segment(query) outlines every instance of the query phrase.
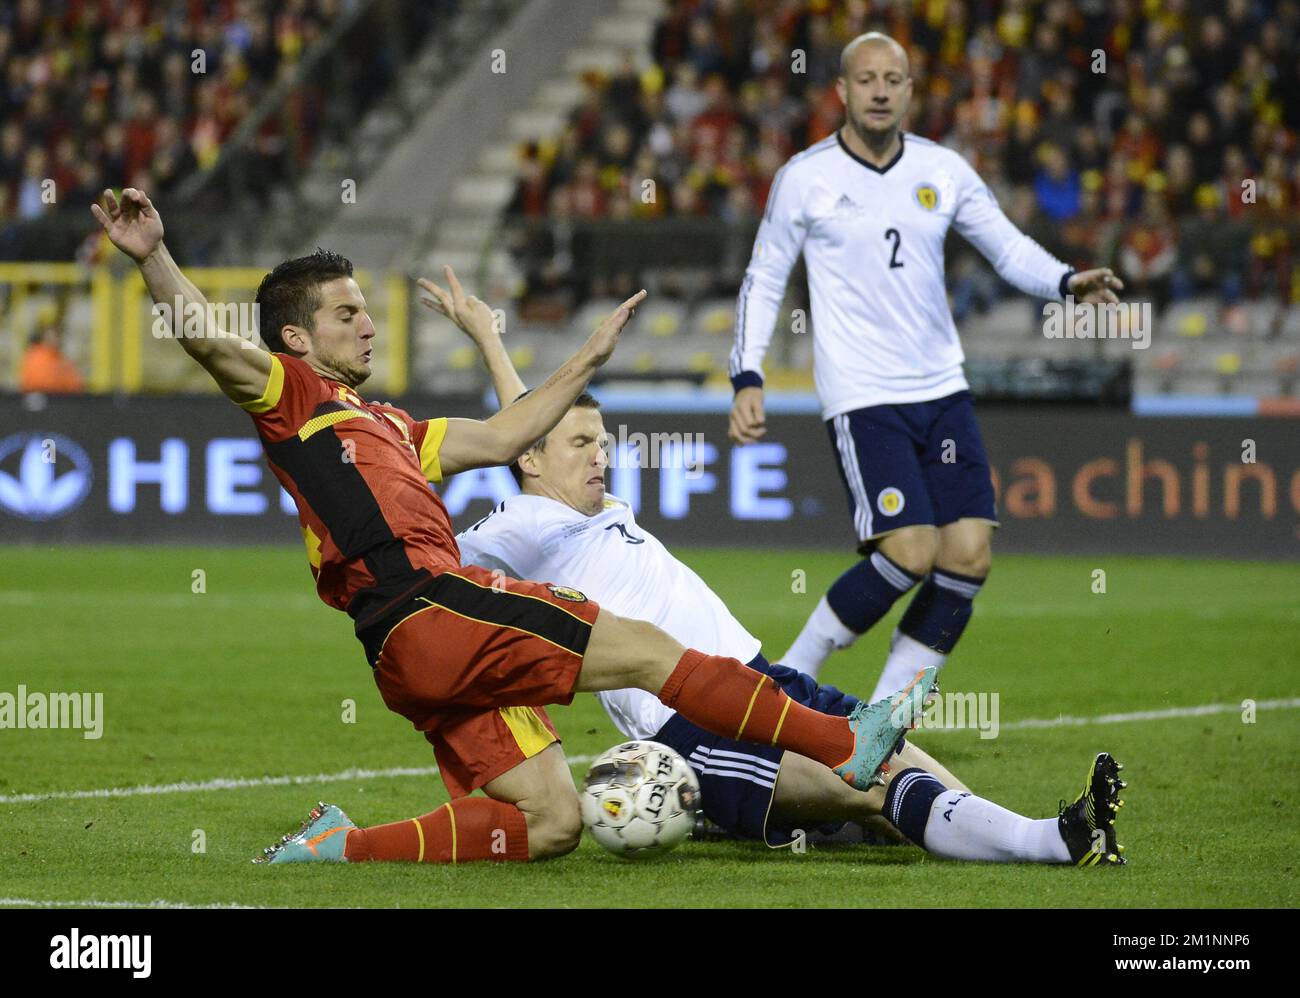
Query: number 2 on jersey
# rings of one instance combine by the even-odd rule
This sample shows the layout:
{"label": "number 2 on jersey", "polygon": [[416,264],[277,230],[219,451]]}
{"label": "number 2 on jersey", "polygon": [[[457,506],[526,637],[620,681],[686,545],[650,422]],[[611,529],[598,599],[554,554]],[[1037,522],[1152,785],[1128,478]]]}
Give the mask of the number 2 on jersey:
{"label": "number 2 on jersey", "polygon": [[901,236],[898,230],[894,228],[888,228],[885,233],[885,239],[893,239],[894,243],[892,251],[889,265],[891,269],[897,268],[901,268],[905,265],[897,259],[898,253],[901,243]]}

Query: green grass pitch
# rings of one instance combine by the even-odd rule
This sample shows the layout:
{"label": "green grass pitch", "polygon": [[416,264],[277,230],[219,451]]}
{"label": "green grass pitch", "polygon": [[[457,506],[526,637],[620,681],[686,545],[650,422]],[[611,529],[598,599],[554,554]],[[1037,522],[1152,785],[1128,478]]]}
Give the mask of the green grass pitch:
{"label": "green grass pitch", "polygon": [[[1030,816],[1055,815],[1058,799],[1077,794],[1092,753],[1107,748],[1125,763],[1130,784],[1119,830],[1131,863],[1121,871],[956,863],[905,847],[823,847],[799,855],[746,843],[688,843],[657,862],[631,865],[606,854],[587,837],[575,855],[536,865],[253,867],[249,858],[299,822],[316,799],[336,801],[363,825],[419,815],[446,801],[442,785],[433,774],[318,780],[311,775],[433,765],[425,740],[383,707],[346,618],[318,603],[299,549],[96,548],[0,547],[0,690],[103,692],[104,736],[93,741],[72,730],[0,730],[0,896],[8,900],[317,906],[1208,906],[1295,906],[1298,898],[1295,774],[1300,766],[1300,569],[1296,565],[1124,558],[998,557],[963,641],[945,673],[946,689],[999,692],[1002,733],[982,741],[974,730],[922,732],[917,740],[982,795]],[[849,557],[825,552],[680,551],[776,656]],[[824,679],[859,693],[874,683],[900,609],[827,667]],[[592,756],[620,740],[593,697],[553,713],[570,756]],[[1247,701],[1291,700],[1245,723],[1240,710],[1101,724],[1097,716]],[[259,780],[243,788],[15,801],[15,796],[218,780]],[[1090,719],[1079,725],[1017,728],[1014,722],[1063,716]],[[343,723],[343,700],[356,700],[356,723]],[[806,573],[806,593],[791,592],[796,568]],[[1092,592],[1096,568],[1106,571],[1106,593]],[[265,777],[308,776],[302,783],[266,783]],[[195,570],[203,571],[206,593],[192,592]]]}

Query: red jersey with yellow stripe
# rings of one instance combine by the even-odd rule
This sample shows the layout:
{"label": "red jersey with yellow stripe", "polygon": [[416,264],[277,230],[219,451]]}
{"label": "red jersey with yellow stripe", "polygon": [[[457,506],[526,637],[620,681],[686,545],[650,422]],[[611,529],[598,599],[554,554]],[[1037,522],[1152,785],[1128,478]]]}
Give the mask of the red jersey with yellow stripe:
{"label": "red jersey with yellow stripe", "polygon": [[322,601],[347,612],[359,622],[429,576],[460,567],[460,556],[447,509],[428,483],[442,480],[438,454],[447,426],[447,419],[417,421],[397,407],[365,401],[350,387],[318,375],[306,362],[286,354],[272,354],[272,371],[261,398],[241,405],[254,419],[271,470],[296,503],[310,565]]}

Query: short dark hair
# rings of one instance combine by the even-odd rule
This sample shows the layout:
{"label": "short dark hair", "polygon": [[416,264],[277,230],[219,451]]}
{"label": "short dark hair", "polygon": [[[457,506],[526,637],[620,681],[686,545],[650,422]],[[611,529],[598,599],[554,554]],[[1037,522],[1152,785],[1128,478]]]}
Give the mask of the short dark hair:
{"label": "short dark hair", "polygon": [[[600,409],[600,402],[587,391],[583,391],[573,402],[571,408],[584,408],[596,410]],[[509,470],[517,485],[522,489],[523,479],[522,471],[517,460],[509,466]],[[528,449],[544,449],[547,437],[544,436]],[[530,394],[531,390],[526,390],[517,397],[511,404]]]}
{"label": "short dark hair", "polygon": [[285,345],[281,337],[281,329],[290,323],[314,331],[314,313],[321,305],[320,285],[338,278],[353,276],[353,262],[335,252],[318,247],[313,254],[284,261],[274,268],[260,283],[255,300],[259,310],[259,332],[266,346],[273,352],[284,352]]}

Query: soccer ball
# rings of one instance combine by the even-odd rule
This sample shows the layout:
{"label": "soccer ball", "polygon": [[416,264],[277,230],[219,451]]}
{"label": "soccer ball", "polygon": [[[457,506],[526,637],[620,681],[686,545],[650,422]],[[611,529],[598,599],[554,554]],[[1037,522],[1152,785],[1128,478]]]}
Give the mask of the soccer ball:
{"label": "soccer ball", "polygon": [[639,859],[662,854],[672,849],[692,831],[700,804],[700,792],[698,780],[684,758],[668,746],[650,741],[629,741],[608,750],[595,760],[585,777],[581,802],[583,821],[598,843],[611,852],[628,859]]}

